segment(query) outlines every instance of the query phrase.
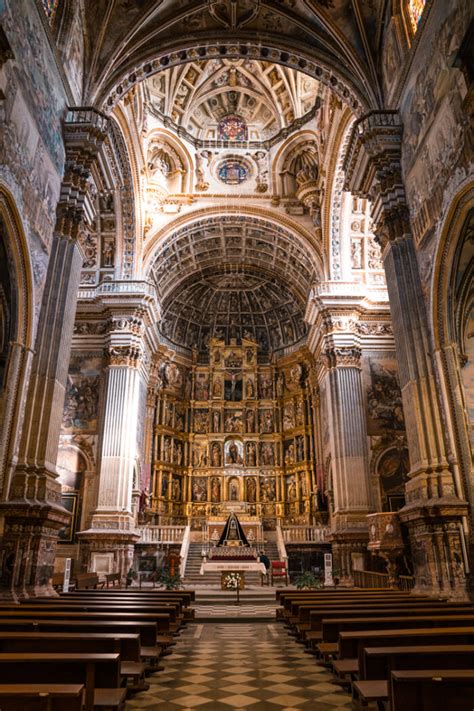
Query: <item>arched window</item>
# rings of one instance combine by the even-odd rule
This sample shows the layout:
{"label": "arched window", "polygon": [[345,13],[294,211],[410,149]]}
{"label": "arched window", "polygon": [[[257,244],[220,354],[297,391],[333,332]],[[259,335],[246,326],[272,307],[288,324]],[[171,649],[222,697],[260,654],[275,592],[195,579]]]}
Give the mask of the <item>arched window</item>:
{"label": "arched window", "polygon": [[242,117],[235,115],[227,115],[218,123],[218,136],[219,140],[242,142],[248,140],[248,135],[247,124]]}
{"label": "arched window", "polygon": [[411,27],[414,36],[416,32],[420,23],[423,11],[426,4],[426,0],[409,0],[408,5],[408,14]]}

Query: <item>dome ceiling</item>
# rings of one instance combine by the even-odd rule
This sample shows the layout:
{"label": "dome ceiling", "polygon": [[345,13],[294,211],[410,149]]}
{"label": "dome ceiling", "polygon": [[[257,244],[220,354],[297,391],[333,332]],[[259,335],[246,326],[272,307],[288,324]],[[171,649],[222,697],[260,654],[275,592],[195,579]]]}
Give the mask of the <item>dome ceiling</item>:
{"label": "dome ceiling", "polygon": [[160,328],[161,333],[173,343],[189,348],[196,348],[202,353],[206,353],[210,337],[225,340],[228,344],[233,337],[239,341],[243,338],[256,341],[262,354],[293,344],[302,338],[306,331],[303,316],[302,306],[296,302],[294,296],[282,282],[265,278],[241,271],[240,273],[204,275],[197,279],[191,279],[165,303]]}
{"label": "dome ceiling", "polygon": [[203,140],[218,140],[223,137],[219,132],[219,122],[228,116],[237,116],[247,124],[249,140],[261,141],[269,139],[312,110],[323,88],[317,80],[295,70],[267,62],[247,59],[213,59],[208,61],[193,62],[166,70],[146,80],[146,92],[151,110],[172,121],[175,126],[186,130],[195,138]]}

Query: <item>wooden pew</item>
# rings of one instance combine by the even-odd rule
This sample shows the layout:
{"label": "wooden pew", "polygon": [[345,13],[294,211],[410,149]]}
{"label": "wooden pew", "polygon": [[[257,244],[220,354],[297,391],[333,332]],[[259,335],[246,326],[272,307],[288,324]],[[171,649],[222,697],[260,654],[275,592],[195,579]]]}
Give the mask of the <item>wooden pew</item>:
{"label": "wooden pew", "polygon": [[69,711],[83,711],[84,686],[80,684],[25,684],[0,684],[0,710],[5,711],[64,711],[65,707]]}
{"label": "wooden pew", "polygon": [[102,587],[105,583],[99,581],[99,576],[95,573],[79,573],[74,577],[75,588],[78,590],[92,588],[97,588],[100,584]]}
{"label": "wooden pew", "polygon": [[53,683],[60,679],[64,683],[85,684],[85,711],[93,711],[94,704],[122,709],[127,691],[121,687],[120,666],[120,654],[78,654],[30,653],[0,653],[0,678],[7,679],[14,684],[20,684],[26,679],[31,683]]}
{"label": "wooden pew", "polygon": [[82,620],[92,622],[110,621],[115,622],[151,622],[155,623],[155,637],[154,644],[166,647],[173,643],[173,639],[170,635],[170,617],[168,614],[156,613],[148,614],[136,613],[125,613],[109,611],[93,612],[87,612],[68,610],[63,610],[57,611],[32,609],[34,610],[26,610],[22,608],[18,610],[0,610],[0,623],[6,619],[24,619],[33,617],[38,620]]}
{"label": "wooden pew", "polygon": [[408,609],[385,616],[355,617],[342,618],[336,617],[330,620],[329,616],[322,619],[322,637],[324,642],[337,642],[342,631],[359,630],[383,630],[396,629],[401,627],[407,629],[421,627],[459,627],[465,625],[474,625],[474,614],[456,614],[445,614],[446,610],[439,614],[434,610],[425,610],[426,614],[422,614],[417,611],[411,616]]}
{"label": "wooden pew", "polygon": [[109,574],[105,574],[105,587],[108,588],[110,587],[115,588],[115,583],[119,588],[121,585],[121,577],[120,573],[107,573]]}
{"label": "wooden pew", "polygon": [[28,602],[19,607],[16,605],[0,605],[0,612],[6,610],[18,609],[27,611],[38,610],[52,611],[91,612],[108,612],[145,614],[168,615],[169,619],[169,630],[173,633],[177,632],[180,628],[183,622],[183,616],[180,612],[179,606],[179,602],[166,602],[157,603],[109,602],[105,600],[101,602],[90,601],[86,600],[72,603],[54,600],[41,599],[41,601],[32,603]]}
{"label": "wooden pew", "polygon": [[47,618],[38,619],[34,618],[17,618],[0,620],[0,632],[47,632],[71,632],[120,635],[125,634],[138,634],[140,638],[140,655],[142,660],[147,660],[156,672],[161,669],[156,666],[162,650],[156,643],[156,624],[152,622],[85,621],[56,619],[52,620]]}
{"label": "wooden pew", "polygon": [[363,650],[363,660],[359,674],[360,679],[353,682],[353,699],[356,705],[363,706],[373,702],[382,703],[388,701],[389,692],[388,687],[391,672],[395,670],[422,670],[428,668],[435,668],[456,670],[472,668],[474,658],[474,645],[431,645],[433,646],[391,647],[368,647]]}
{"label": "wooden pew", "polygon": [[311,605],[298,607],[298,621],[295,625],[298,634],[304,638],[306,633],[313,631],[321,630],[321,619],[328,614],[340,612],[342,617],[350,615],[355,616],[361,616],[372,611],[377,614],[385,614],[385,611],[396,610],[403,610],[411,614],[425,614],[425,610],[443,611],[447,614],[459,614],[472,611],[474,614],[474,606],[469,605],[450,605],[443,603],[414,602],[409,604],[405,603],[376,601],[369,603],[346,605],[328,603],[317,606]]}
{"label": "wooden pew", "polygon": [[464,627],[429,627],[385,629],[371,630],[342,631],[339,636],[339,659],[356,658],[362,663],[362,651],[364,647],[385,646],[403,646],[451,644],[474,644],[474,626]]}
{"label": "wooden pew", "polygon": [[131,682],[133,690],[140,691],[150,688],[144,681],[146,666],[141,660],[141,651],[140,638],[138,634],[85,633],[31,632],[8,632],[0,631],[0,652],[6,653],[30,651],[34,652],[69,653],[120,653],[120,672],[122,676]]}
{"label": "wooden pew", "polygon": [[466,670],[456,670],[432,669],[421,671],[393,671],[391,675],[389,697],[392,711],[408,711],[408,709],[417,709],[417,711],[469,711],[473,708],[474,690],[474,669]]}
{"label": "wooden pew", "polygon": [[[119,597],[123,596],[156,597],[163,594],[186,598],[191,602],[195,600],[195,590],[184,589],[170,590],[155,588],[150,590],[131,586],[126,589],[116,589],[115,587],[113,594]],[[74,590],[63,594],[68,595],[76,595],[87,594],[87,591],[81,590]],[[94,594],[99,594],[107,595],[109,591],[106,588],[94,590]]]}

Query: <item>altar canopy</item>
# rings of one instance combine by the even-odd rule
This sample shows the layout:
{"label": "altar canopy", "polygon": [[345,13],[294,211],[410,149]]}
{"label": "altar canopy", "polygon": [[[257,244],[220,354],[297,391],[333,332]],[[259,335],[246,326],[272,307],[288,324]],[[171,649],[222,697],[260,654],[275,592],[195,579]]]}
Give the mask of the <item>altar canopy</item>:
{"label": "altar canopy", "polygon": [[245,546],[249,547],[249,543],[241,525],[235,513],[231,513],[228,518],[218,543],[216,547],[225,546]]}

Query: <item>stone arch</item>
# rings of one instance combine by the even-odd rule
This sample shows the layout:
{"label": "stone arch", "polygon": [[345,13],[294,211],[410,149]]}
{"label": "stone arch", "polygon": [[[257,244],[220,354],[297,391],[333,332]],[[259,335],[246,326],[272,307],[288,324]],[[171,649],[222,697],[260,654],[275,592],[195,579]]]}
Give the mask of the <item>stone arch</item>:
{"label": "stone arch", "polygon": [[474,184],[471,180],[458,193],[451,202],[443,222],[433,271],[432,308],[431,314],[434,344],[436,354],[449,442],[449,454],[458,489],[458,495],[467,497],[471,504],[471,517],[474,498],[474,483],[472,477],[472,453],[473,449],[472,432],[472,414],[474,406],[474,393],[469,385],[469,373],[474,373],[474,361],[472,344],[474,340],[474,263],[472,245],[474,241]]}
{"label": "stone arch", "polygon": [[155,260],[158,251],[167,240],[180,230],[197,225],[200,221],[204,226],[208,219],[224,216],[231,218],[237,216],[257,222],[263,222],[267,221],[276,229],[281,230],[293,237],[307,254],[313,264],[318,276],[323,273],[323,258],[320,246],[312,233],[297,222],[286,215],[276,215],[271,210],[259,208],[226,206],[225,209],[219,206],[210,208],[198,209],[179,217],[164,228],[154,233],[149,234],[142,256],[143,262],[143,274],[149,276],[151,268]]}
{"label": "stone arch", "polygon": [[29,366],[32,354],[34,319],[34,283],[28,245],[25,233],[17,206],[8,188],[0,182],[0,224],[6,255],[7,266],[13,297],[11,304],[11,317],[9,321],[9,331],[6,335],[5,350],[3,388],[0,392],[0,499],[8,497],[9,481],[8,469],[17,444],[17,433],[21,430],[22,402],[26,392]]}
{"label": "stone arch", "polygon": [[[307,164],[309,167],[314,166],[318,171],[318,164],[319,144],[317,132],[313,130],[305,130],[292,135],[279,149],[274,159],[272,168],[274,192],[282,196],[295,193],[298,188],[297,174],[299,167],[304,168]],[[290,175],[293,180],[285,180],[285,175]],[[308,160],[303,160],[307,156]]]}
{"label": "stone arch", "polygon": [[203,38],[200,46],[196,48],[196,41],[194,37],[182,41],[160,53],[151,41],[148,46],[153,47],[153,54],[145,55],[141,52],[138,59],[131,50],[127,63],[110,76],[105,71],[102,85],[90,96],[90,102],[98,106],[106,113],[110,112],[125,94],[138,83],[163,69],[181,65],[191,61],[212,59],[218,56],[231,59],[250,57],[296,69],[317,79],[330,88],[358,115],[362,115],[368,110],[379,107],[375,93],[361,68],[351,78],[340,71],[335,71],[333,62],[326,56],[315,56],[313,47],[287,47],[277,46],[274,42],[263,43],[259,40],[246,39],[244,43],[238,39],[231,38],[216,42],[214,37]]}

